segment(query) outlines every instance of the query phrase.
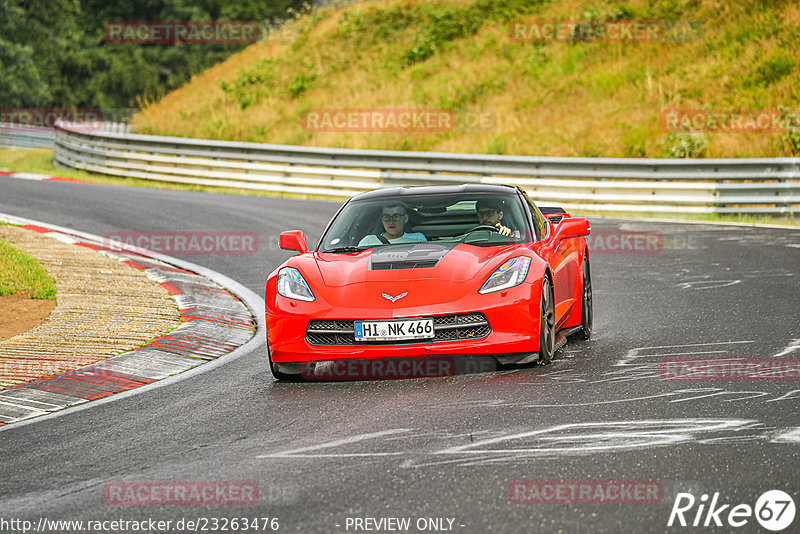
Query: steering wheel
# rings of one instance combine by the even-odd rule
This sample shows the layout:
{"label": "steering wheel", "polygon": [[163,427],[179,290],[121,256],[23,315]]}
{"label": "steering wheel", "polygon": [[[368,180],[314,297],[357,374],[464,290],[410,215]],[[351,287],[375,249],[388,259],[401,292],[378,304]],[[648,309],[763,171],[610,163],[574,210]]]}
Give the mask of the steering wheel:
{"label": "steering wheel", "polygon": [[466,242],[469,235],[476,231],[483,230],[487,230],[492,231],[499,234],[500,230],[496,227],[491,225],[479,224],[468,231],[464,234],[462,239],[461,237],[461,242]]}
{"label": "steering wheel", "polygon": [[495,226],[482,224],[480,224],[468,231],[465,235],[479,230],[489,230],[497,233],[501,232],[499,228]]}

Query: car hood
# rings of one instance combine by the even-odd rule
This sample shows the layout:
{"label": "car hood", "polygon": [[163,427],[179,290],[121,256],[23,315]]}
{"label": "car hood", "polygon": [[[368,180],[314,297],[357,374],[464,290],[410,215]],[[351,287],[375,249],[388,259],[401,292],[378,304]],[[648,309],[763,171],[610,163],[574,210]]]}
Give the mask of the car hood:
{"label": "car hood", "polygon": [[474,280],[498,254],[501,250],[509,247],[481,247],[459,244],[415,243],[377,247],[355,254],[332,254],[328,253],[316,254],[315,258],[323,283],[328,287],[339,287],[365,283],[431,281],[442,281],[458,283]]}
{"label": "car hood", "polygon": [[[386,309],[387,316],[424,313],[437,305],[447,306],[464,296],[475,293],[496,268],[509,258],[525,255],[536,257],[536,253],[524,244],[510,244],[506,246],[486,247],[464,244],[442,244],[446,247],[423,247],[424,243],[377,247],[356,253],[325,253],[313,252],[294,256],[287,261],[286,266],[298,268],[309,284],[321,309],[344,309],[354,312],[365,309],[376,310]],[[270,276],[277,276],[278,269]]]}
{"label": "car hood", "polygon": [[314,288],[330,306],[349,308],[363,306],[379,309],[386,308],[394,311],[449,302],[458,296],[477,289],[491,273],[490,267],[497,263],[498,247],[486,248],[460,244],[443,244],[419,243],[378,247],[354,254],[338,254],[324,253],[313,255],[322,280],[322,287]]}

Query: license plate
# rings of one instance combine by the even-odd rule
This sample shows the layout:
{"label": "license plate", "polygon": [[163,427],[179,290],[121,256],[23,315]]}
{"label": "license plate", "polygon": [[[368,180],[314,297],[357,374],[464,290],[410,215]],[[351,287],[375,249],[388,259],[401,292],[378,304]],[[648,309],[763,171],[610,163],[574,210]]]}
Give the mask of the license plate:
{"label": "license plate", "polygon": [[433,319],[410,319],[408,320],[384,321],[355,321],[355,339],[358,341],[392,341],[434,338]]}

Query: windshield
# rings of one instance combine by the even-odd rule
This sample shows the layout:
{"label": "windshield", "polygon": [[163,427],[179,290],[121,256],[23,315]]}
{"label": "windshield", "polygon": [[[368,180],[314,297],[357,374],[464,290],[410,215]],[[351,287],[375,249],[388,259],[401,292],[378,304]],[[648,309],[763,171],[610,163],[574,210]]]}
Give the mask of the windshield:
{"label": "windshield", "polygon": [[340,212],[320,242],[319,252],[352,252],[378,246],[395,244],[421,242],[466,243],[478,246],[499,246],[517,242],[532,241],[531,229],[517,194],[479,193],[470,194],[458,193],[388,197],[372,200],[351,201]]}

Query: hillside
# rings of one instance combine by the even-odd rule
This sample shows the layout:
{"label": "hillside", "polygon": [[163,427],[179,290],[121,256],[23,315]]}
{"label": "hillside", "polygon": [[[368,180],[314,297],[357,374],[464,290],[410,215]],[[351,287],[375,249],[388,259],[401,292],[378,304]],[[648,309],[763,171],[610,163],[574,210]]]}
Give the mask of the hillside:
{"label": "hillside", "polygon": [[[447,0],[439,2],[408,0],[380,0],[319,9],[298,17],[264,40],[201,74],[133,117],[133,129],[139,133],[314,146],[564,156],[655,157],[762,157],[799,155],[800,133],[788,131],[782,125],[799,126],[800,94],[800,6],[792,0],[618,0]],[[703,110],[724,127],[697,132],[679,122],[665,125],[668,110]],[[442,113],[445,120],[408,131],[397,131],[392,122],[404,108]],[[364,129],[363,124],[396,131],[329,131],[336,111],[349,111],[340,130]],[[547,21],[579,21],[580,29],[550,37]],[[765,132],[752,119],[763,118],[760,110],[775,121]],[[653,33],[636,33],[637,24],[656,24]],[[731,110],[739,113],[732,123],[723,121]],[[375,110],[365,121],[356,112]]]}

